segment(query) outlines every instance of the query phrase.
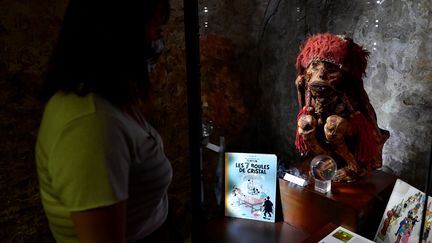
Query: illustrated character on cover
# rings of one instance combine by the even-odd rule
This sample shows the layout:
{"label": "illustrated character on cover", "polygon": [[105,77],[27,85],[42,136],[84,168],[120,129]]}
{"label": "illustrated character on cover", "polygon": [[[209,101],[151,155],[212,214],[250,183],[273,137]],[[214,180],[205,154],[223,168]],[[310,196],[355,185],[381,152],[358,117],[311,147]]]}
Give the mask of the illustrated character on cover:
{"label": "illustrated character on cover", "polygon": [[232,192],[233,197],[238,199],[237,200],[237,205],[241,205],[247,208],[250,208],[252,214],[257,211],[259,211],[265,198],[247,193],[248,194],[243,193],[241,189],[238,187],[234,185]]}
{"label": "illustrated character on cover", "polygon": [[297,58],[296,66],[298,74],[295,83],[298,94],[298,102],[301,109],[297,117],[296,147],[303,155],[311,153],[328,155],[334,158],[338,163],[338,170],[334,181],[351,182],[364,175],[366,171],[370,171],[382,167],[382,149],[385,142],[389,137],[389,132],[378,127],[376,113],[370,102],[367,94],[363,86],[363,78],[367,64],[368,52],[347,37],[326,33],[312,36],[305,42]]}
{"label": "illustrated character on cover", "polygon": [[386,214],[387,216],[387,217],[384,221],[383,227],[382,228],[380,232],[381,236],[382,237],[383,237],[387,234],[387,230],[394,215],[394,213],[393,209],[389,209],[391,210],[388,210]]}
{"label": "illustrated character on cover", "polygon": [[404,227],[407,223],[408,221],[408,217],[406,217],[399,223],[399,227],[395,234],[395,236],[399,234],[403,231],[404,231]]}
{"label": "illustrated character on cover", "polygon": [[431,224],[430,223],[425,225],[425,229],[423,235],[423,243],[426,243],[429,236],[430,231],[431,227]]}
{"label": "illustrated character on cover", "polygon": [[268,218],[270,218],[271,218],[271,214],[273,213],[273,204],[270,200],[270,198],[268,195],[267,198],[264,199],[263,209],[264,213],[263,218],[265,219],[267,218],[266,216],[268,213]]}

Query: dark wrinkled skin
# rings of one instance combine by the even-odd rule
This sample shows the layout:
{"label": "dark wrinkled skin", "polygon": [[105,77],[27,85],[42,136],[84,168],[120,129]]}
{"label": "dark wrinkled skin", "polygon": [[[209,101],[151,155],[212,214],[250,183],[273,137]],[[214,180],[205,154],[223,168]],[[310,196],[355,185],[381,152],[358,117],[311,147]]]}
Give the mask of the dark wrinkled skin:
{"label": "dark wrinkled skin", "polygon": [[364,175],[364,171],[358,164],[354,156],[350,150],[346,138],[352,136],[353,131],[349,119],[350,115],[356,111],[353,107],[358,101],[351,102],[355,97],[348,98],[342,85],[343,77],[343,72],[337,65],[330,63],[317,61],[311,63],[305,71],[303,75],[299,75],[296,81],[299,105],[303,107],[309,103],[308,110],[314,112],[310,115],[304,115],[298,118],[298,131],[313,153],[331,155],[334,153],[341,157],[346,162],[346,166],[338,170],[334,181],[353,181],[358,177]]}

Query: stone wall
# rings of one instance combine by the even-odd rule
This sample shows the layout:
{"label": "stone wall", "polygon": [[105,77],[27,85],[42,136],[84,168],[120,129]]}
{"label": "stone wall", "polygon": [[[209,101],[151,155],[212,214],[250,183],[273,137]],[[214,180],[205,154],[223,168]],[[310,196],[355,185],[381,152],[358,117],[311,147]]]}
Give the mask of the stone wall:
{"label": "stone wall", "polygon": [[[432,4],[430,0],[391,0],[369,1],[325,0],[200,0],[201,31],[203,35],[214,36],[216,51],[220,49],[222,53],[203,54],[203,97],[210,100],[204,114],[214,119],[219,113],[211,107],[218,107],[223,116],[215,118],[221,125],[213,135],[225,135],[229,149],[235,150],[276,153],[282,161],[292,165],[299,157],[294,149],[295,119],[298,108],[294,83],[295,74],[294,65],[299,45],[311,34],[322,32],[345,33],[371,51],[365,86],[378,117],[380,126],[390,131],[391,136],[384,148],[384,167],[421,189],[424,182],[430,148],[431,137],[432,45]],[[43,105],[36,97],[47,62],[58,33],[67,1],[39,0],[2,0],[0,4],[0,135],[0,190],[4,196],[0,201],[0,238],[2,242],[50,241],[48,228],[39,200],[33,149]],[[154,84],[155,112],[152,120],[164,139],[166,151],[174,167],[174,179],[170,192],[171,202],[176,216],[181,222],[178,227],[185,235],[190,230],[190,186],[186,110],[186,91],[182,1],[172,0],[172,15],[167,27],[167,50],[154,74],[158,78]],[[203,27],[204,20],[208,20],[208,28]],[[208,6],[208,12],[204,12],[204,6]],[[225,97],[224,88],[228,89]]]}
{"label": "stone wall", "polygon": [[[60,29],[64,13],[68,0],[57,1],[51,0],[32,1],[28,0],[5,0],[0,2],[0,173],[0,242],[54,242],[49,231],[47,221],[41,206],[34,157],[34,146],[44,105],[38,98],[38,94],[46,67]],[[174,173],[169,193],[171,213],[177,225],[179,237],[188,238],[191,223],[190,166],[189,162],[186,85],[184,43],[183,0],[171,0],[172,7],[170,20],[165,29],[166,40],[166,49],[152,75],[153,80],[152,95],[155,106],[150,121],[159,131],[163,139],[167,156],[171,161]]]}
{"label": "stone wall", "polygon": [[66,1],[55,1],[48,0],[35,2],[27,1],[0,1],[0,132],[1,136],[0,145],[0,190],[2,194],[0,201],[0,242],[27,242],[32,241],[53,242],[48,228],[47,221],[41,206],[34,156],[34,149],[37,132],[42,113],[43,105],[38,98],[38,92],[41,82],[42,75],[49,59],[62,19]]}
{"label": "stone wall", "polygon": [[365,81],[365,86],[378,115],[379,124],[391,132],[391,136],[384,149],[383,157],[386,169],[419,186],[423,186],[427,171],[431,146],[432,124],[432,51],[432,2],[427,0],[411,1],[407,0],[397,1],[388,0],[365,9],[355,26],[354,38],[365,45],[371,52],[368,71],[368,77]]}

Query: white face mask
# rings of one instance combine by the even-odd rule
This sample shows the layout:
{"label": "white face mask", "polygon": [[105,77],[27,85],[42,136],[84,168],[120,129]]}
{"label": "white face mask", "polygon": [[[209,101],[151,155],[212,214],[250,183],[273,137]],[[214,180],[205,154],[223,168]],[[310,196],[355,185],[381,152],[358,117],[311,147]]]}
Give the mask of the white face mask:
{"label": "white face mask", "polygon": [[163,38],[161,38],[151,42],[151,51],[152,55],[147,59],[148,71],[150,72],[154,69],[159,58],[163,51],[164,47],[164,42]]}

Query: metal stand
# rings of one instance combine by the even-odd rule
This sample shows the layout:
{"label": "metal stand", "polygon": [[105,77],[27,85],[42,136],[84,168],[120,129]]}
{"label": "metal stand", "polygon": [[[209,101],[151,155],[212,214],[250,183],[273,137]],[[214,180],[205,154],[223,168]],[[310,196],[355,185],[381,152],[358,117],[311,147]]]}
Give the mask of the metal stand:
{"label": "metal stand", "polygon": [[[202,124],[202,145],[206,148],[214,152],[218,153],[218,161],[216,167],[216,176],[215,174],[216,180],[214,186],[214,191],[218,208],[222,207],[221,206],[222,196],[224,192],[222,186],[223,188],[223,174],[224,164],[225,142],[225,138],[222,136],[219,137],[219,145],[214,144],[209,142],[210,140],[210,136],[213,130],[213,121],[210,120]],[[201,188],[203,191],[204,185],[204,178],[202,178],[201,183]],[[201,203],[204,205],[204,197],[202,197]]]}
{"label": "metal stand", "polygon": [[[225,139],[222,135],[220,138],[219,136],[219,146],[216,145],[211,143],[207,143],[206,148],[213,151],[218,153],[218,160],[216,168],[216,179],[214,187],[214,191],[217,203],[217,206],[220,208],[222,205],[222,196],[224,191],[223,190],[223,173],[224,163],[225,143]],[[203,184],[203,180],[201,183]]]}

